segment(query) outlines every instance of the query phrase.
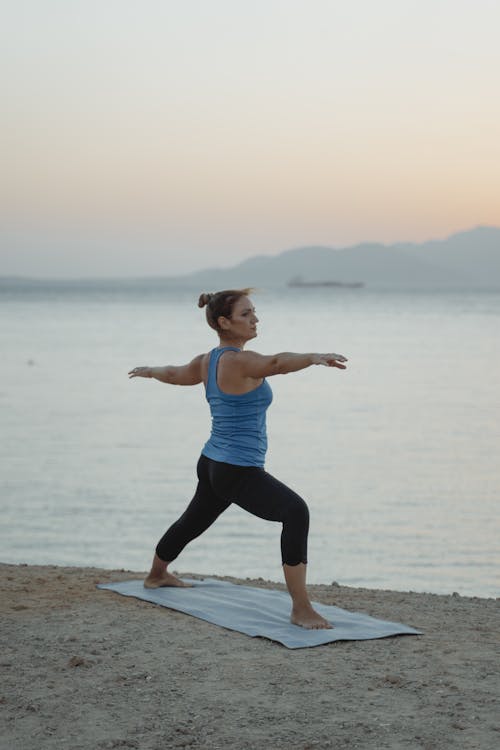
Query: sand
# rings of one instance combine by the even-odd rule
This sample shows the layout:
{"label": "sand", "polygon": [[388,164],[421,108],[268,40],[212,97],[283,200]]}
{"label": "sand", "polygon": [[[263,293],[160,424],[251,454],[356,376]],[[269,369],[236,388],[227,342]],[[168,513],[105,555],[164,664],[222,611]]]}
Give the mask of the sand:
{"label": "sand", "polygon": [[[293,651],[265,639],[253,639],[179,613],[95,588],[96,583],[144,577],[142,573],[81,568],[22,566],[1,564],[1,628],[0,741],[2,750],[102,750],[109,748],[231,750],[309,750],[325,748],[398,748],[497,750],[500,746],[499,667],[499,600],[350,588],[332,584],[309,587],[313,599],[408,624],[424,631],[424,635],[357,642],[343,642]],[[246,584],[282,588],[281,584],[246,579]]]}

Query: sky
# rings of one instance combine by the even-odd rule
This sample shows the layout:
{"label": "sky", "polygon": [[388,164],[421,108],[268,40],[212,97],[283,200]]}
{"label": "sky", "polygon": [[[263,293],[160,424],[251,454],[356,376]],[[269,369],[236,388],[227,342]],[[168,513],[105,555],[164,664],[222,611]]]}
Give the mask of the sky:
{"label": "sky", "polygon": [[0,38],[1,129],[0,236],[0,275],[56,277],[171,275],[206,267],[231,266],[248,257],[309,245],[342,247],[362,242],[426,241],[479,225],[500,226],[500,4],[495,0],[57,0],[18,0],[3,5]]}

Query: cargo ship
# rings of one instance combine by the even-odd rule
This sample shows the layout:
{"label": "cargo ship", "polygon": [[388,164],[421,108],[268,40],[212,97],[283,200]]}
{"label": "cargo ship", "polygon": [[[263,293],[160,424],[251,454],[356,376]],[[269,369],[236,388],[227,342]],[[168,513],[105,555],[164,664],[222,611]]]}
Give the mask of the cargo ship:
{"label": "cargo ship", "polygon": [[300,277],[293,277],[288,283],[289,287],[329,287],[352,288],[361,288],[365,286],[364,282],[344,282],[331,280],[319,281],[305,281]]}

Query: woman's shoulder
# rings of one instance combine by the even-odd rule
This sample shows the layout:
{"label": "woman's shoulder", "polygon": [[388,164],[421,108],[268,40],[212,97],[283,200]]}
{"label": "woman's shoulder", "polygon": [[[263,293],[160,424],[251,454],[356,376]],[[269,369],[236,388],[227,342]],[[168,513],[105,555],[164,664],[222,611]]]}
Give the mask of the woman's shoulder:
{"label": "woman's shoulder", "polygon": [[257,352],[252,350],[244,349],[231,348],[224,352],[225,356],[231,356],[236,359],[243,360],[251,358],[263,356]]}
{"label": "woman's shoulder", "polygon": [[213,350],[208,352],[200,354],[197,358],[199,361],[201,372],[202,381],[206,385],[208,378],[208,374],[210,362],[211,355]]}
{"label": "woman's shoulder", "polygon": [[254,351],[248,350],[243,350],[236,348],[226,348],[222,350],[215,350],[217,353],[220,352],[220,356],[218,358],[221,366],[226,367],[224,366],[237,367],[241,366],[244,368],[246,363],[253,361],[257,358],[263,356]]}
{"label": "woman's shoulder", "polygon": [[230,393],[242,393],[255,388],[255,380],[261,382],[265,374],[260,373],[261,365],[261,360],[266,358],[256,352],[249,350],[228,350],[219,361],[218,372],[222,389]]}

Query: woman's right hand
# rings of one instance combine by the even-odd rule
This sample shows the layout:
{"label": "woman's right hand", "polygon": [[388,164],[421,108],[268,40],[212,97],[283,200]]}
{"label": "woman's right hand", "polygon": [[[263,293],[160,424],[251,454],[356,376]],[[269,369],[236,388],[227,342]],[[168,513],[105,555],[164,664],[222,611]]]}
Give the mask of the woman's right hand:
{"label": "woman's right hand", "polygon": [[128,373],[129,378],[137,377],[152,378],[153,376],[152,372],[152,368],[148,366],[142,366],[140,367],[136,367]]}
{"label": "woman's right hand", "polygon": [[332,367],[336,367],[340,369],[346,369],[346,366],[341,363],[349,361],[342,355],[333,353],[319,354],[319,353],[314,355],[314,364],[322,365]]}

